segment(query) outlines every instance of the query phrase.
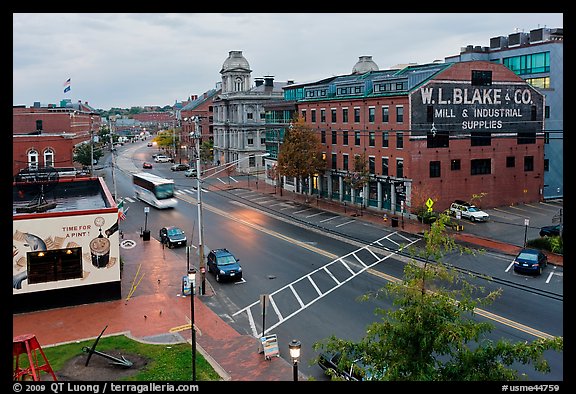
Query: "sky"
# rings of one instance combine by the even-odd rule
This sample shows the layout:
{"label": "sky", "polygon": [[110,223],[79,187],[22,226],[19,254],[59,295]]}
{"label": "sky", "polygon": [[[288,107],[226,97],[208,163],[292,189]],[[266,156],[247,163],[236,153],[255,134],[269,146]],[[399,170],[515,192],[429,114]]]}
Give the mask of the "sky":
{"label": "sky", "polygon": [[[13,105],[31,106],[36,102],[59,105],[62,99],[86,102],[95,109],[123,108],[172,105],[215,88],[221,80],[220,70],[230,51],[242,51],[252,70],[252,80],[271,75],[277,81],[309,82],[333,76],[350,74],[360,56],[370,56],[380,69],[388,69],[400,64],[414,63],[425,64],[459,54],[460,49],[469,45],[489,47],[491,38],[544,27],[563,28],[563,13],[231,13],[13,13]],[[70,90],[64,93],[68,78]]]}

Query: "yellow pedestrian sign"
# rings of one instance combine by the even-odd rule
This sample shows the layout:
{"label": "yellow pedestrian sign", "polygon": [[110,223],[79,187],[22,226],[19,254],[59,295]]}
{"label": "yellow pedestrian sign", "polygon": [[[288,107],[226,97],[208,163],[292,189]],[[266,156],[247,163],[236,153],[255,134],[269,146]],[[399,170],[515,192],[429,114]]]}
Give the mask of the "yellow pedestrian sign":
{"label": "yellow pedestrian sign", "polygon": [[426,202],[426,206],[428,207],[427,211],[430,212],[432,212],[432,207],[434,203],[434,202],[431,198],[427,198],[429,199]]}

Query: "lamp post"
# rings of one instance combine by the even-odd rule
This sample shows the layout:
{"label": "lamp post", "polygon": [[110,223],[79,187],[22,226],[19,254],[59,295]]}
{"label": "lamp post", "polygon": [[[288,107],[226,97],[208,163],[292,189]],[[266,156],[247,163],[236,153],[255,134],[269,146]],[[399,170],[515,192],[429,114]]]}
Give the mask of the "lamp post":
{"label": "lamp post", "polygon": [[292,360],[293,366],[293,379],[294,381],[298,381],[298,364],[300,356],[301,346],[301,342],[295,339],[294,339],[290,342],[289,347],[290,355]]}

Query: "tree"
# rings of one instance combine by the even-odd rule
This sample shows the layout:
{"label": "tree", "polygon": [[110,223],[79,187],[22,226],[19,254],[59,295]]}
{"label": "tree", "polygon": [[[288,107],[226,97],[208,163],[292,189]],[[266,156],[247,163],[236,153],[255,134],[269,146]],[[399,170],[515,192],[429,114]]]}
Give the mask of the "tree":
{"label": "tree", "polygon": [[300,116],[293,120],[285,133],[278,157],[277,165],[279,176],[295,177],[299,182],[307,180],[309,176],[323,172],[326,168],[326,162],[322,151],[323,147],[318,136],[315,133],[305,122]]}
{"label": "tree", "polygon": [[533,365],[534,369],[541,372],[549,372],[550,368],[542,353],[548,350],[563,351],[563,337],[515,343],[503,339],[495,342],[489,341],[485,336],[494,328],[490,322],[474,322],[475,307],[490,304],[501,294],[501,290],[485,293],[485,289],[473,285],[461,274],[441,263],[441,258],[446,252],[458,250],[462,253],[472,253],[469,249],[458,246],[445,232],[445,224],[450,218],[443,213],[424,235],[425,247],[418,251],[411,249],[412,260],[405,265],[403,281],[390,282],[387,286],[372,294],[367,294],[360,298],[366,300],[376,297],[389,297],[397,308],[389,310],[377,309],[376,313],[382,316],[381,320],[369,325],[363,338],[357,342],[330,337],[313,345],[315,349],[325,349],[342,352],[341,365],[350,365],[359,354],[373,376],[382,377],[378,380],[403,381],[508,381],[524,378],[513,368],[513,364]]}
{"label": "tree", "polygon": [[344,181],[350,185],[352,189],[356,190],[363,189],[365,185],[369,182],[370,174],[368,169],[366,157],[366,153],[362,151],[362,154],[354,156],[354,162],[353,171],[349,173],[345,178],[344,176]]}
{"label": "tree", "polygon": [[92,165],[91,160],[92,155],[96,163],[104,154],[102,148],[95,145],[94,143],[93,150],[93,155],[92,152],[92,148],[90,143],[84,143],[75,147],[73,154],[73,161],[87,167]]}

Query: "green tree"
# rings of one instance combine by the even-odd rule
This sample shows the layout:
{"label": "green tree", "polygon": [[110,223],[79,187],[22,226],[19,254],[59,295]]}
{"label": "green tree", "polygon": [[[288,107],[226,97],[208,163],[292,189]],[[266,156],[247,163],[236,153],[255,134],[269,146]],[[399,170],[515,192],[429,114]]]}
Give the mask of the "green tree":
{"label": "green tree", "polygon": [[545,373],[551,372],[549,365],[543,354],[547,350],[563,351],[563,337],[515,343],[506,340],[490,341],[485,336],[494,328],[491,323],[474,321],[476,307],[490,304],[501,295],[501,290],[490,292],[469,282],[465,276],[442,264],[441,259],[446,252],[457,250],[468,253],[473,251],[455,244],[454,240],[446,235],[445,224],[450,220],[446,214],[441,214],[424,235],[425,247],[419,250],[411,249],[412,259],[405,266],[403,280],[390,283],[375,293],[363,295],[361,299],[366,300],[376,297],[389,297],[396,308],[391,310],[377,309],[376,314],[381,315],[381,320],[373,323],[368,326],[364,337],[357,342],[342,339],[332,336],[313,345],[314,349],[324,349],[342,352],[341,365],[351,365],[352,360],[360,356],[372,374],[381,380],[398,381],[505,381],[526,379],[512,365],[517,364],[532,365],[535,370]]}
{"label": "green tree", "polygon": [[323,147],[318,136],[313,131],[300,116],[292,121],[288,129],[285,133],[278,157],[277,167],[279,175],[296,178],[298,182],[307,181],[308,177],[325,171],[326,167],[326,161],[322,151]]}
{"label": "green tree", "polygon": [[91,165],[91,158],[92,156],[96,162],[104,155],[102,148],[95,143],[93,149],[93,155],[92,152],[91,143],[85,143],[79,145],[75,147],[73,154],[73,161],[87,167]]}

